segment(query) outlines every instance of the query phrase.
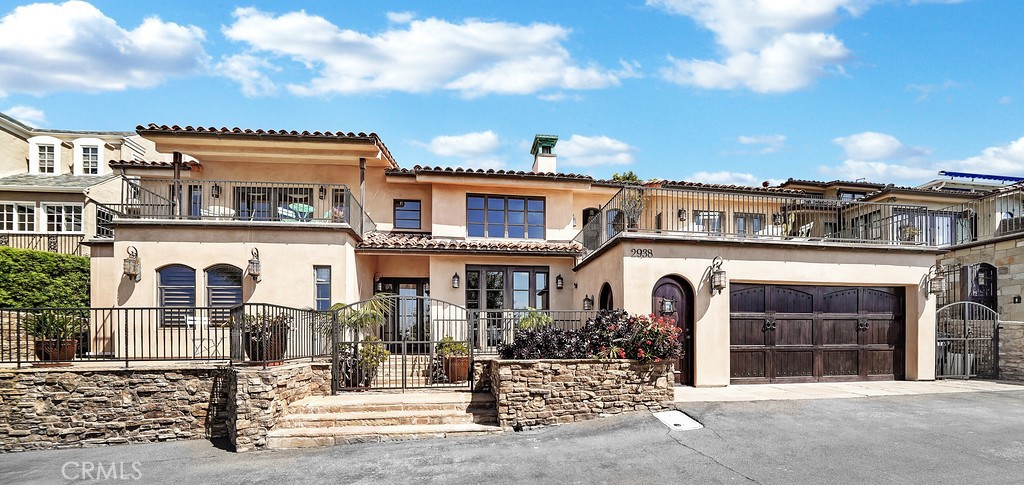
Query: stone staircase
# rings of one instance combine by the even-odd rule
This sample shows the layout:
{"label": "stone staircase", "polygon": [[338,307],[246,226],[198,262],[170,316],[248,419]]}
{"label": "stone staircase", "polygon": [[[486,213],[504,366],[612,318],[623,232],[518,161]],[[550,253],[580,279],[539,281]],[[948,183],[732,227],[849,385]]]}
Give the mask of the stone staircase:
{"label": "stone staircase", "polygon": [[269,449],[302,448],[364,442],[376,442],[500,433],[494,397],[488,393],[473,393],[461,391],[410,391],[403,393],[349,393],[344,395],[308,397],[290,404],[286,414],[267,435]]}

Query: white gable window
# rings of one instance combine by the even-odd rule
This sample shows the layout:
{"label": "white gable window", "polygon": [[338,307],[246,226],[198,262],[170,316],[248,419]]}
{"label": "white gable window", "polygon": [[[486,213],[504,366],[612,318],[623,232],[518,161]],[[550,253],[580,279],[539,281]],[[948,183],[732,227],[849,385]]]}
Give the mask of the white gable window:
{"label": "white gable window", "polygon": [[101,162],[104,156],[104,141],[96,138],[80,138],[73,141],[74,151],[73,170],[76,175],[99,175],[101,172]]}
{"label": "white gable window", "polygon": [[61,141],[56,138],[48,136],[36,136],[28,139],[29,145],[29,174],[47,174],[58,175],[62,173],[61,160]]}

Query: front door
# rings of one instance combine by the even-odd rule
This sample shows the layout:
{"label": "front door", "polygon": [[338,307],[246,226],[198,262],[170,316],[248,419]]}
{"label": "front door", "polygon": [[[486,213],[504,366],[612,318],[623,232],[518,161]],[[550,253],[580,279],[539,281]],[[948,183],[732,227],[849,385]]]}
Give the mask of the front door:
{"label": "front door", "polygon": [[429,328],[426,312],[429,311],[421,297],[429,296],[429,283],[427,279],[413,278],[381,278],[381,290],[377,293],[388,293],[396,296],[388,313],[388,320],[382,330],[381,340],[392,343],[388,346],[398,346],[403,340],[409,346],[408,351],[417,353],[427,350],[425,343],[430,341]]}
{"label": "front door", "polygon": [[692,303],[689,292],[684,290],[681,284],[672,278],[666,277],[657,281],[652,294],[652,312],[656,316],[671,318],[680,329],[681,333],[680,337],[683,348],[683,355],[676,363],[674,371],[675,384],[692,385],[693,379],[693,346],[691,317],[692,313]]}

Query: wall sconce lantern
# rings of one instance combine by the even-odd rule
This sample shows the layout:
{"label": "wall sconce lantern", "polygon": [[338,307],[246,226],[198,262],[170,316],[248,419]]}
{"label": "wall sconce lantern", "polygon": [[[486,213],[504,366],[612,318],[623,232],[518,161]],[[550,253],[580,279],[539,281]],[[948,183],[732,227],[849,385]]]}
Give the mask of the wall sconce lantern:
{"label": "wall sconce lantern", "polygon": [[675,300],[670,298],[662,298],[659,307],[659,312],[663,315],[675,314],[676,310]]}
{"label": "wall sconce lantern", "polygon": [[252,257],[248,262],[247,272],[252,279],[256,282],[261,282],[261,263],[258,250],[257,248],[253,248],[252,253],[251,251]]}
{"label": "wall sconce lantern", "polygon": [[381,293],[383,290],[383,286],[381,280],[383,274],[376,272],[373,277],[374,284],[373,289],[375,293]]}
{"label": "wall sconce lantern", "polygon": [[680,222],[685,222],[687,218],[687,213],[686,209],[678,209],[677,213],[677,217]]}
{"label": "wall sconce lantern", "polygon": [[588,311],[593,310],[594,302],[594,300],[592,296],[588,295],[584,297],[583,302],[583,309],[584,311]]}
{"label": "wall sconce lantern", "polygon": [[326,198],[327,190],[325,186],[320,186],[318,190],[318,197],[320,200],[324,200]]}
{"label": "wall sconce lantern", "polygon": [[452,280],[452,288],[457,290],[460,286],[461,280],[459,275],[457,272],[453,275]]}
{"label": "wall sconce lantern", "polygon": [[942,266],[938,263],[929,268],[929,293],[936,295],[943,294],[946,290],[946,279],[942,272]]}
{"label": "wall sconce lantern", "polygon": [[128,246],[127,251],[128,257],[124,259],[123,274],[129,279],[135,282],[139,282],[141,279],[141,262],[138,256],[137,249],[133,246]]}
{"label": "wall sconce lantern", "polygon": [[221,186],[218,184],[214,184],[211,188],[211,197],[215,199],[216,199],[220,198],[222,190]]}
{"label": "wall sconce lantern", "polygon": [[1022,302],[1022,298],[1021,295],[1015,295],[1014,297],[1013,295],[1012,302],[1014,304],[1019,304]]}
{"label": "wall sconce lantern", "polygon": [[727,284],[727,276],[725,270],[721,269],[723,262],[722,258],[720,256],[716,256],[713,260],[711,267],[709,269],[709,286],[711,295],[720,294]]}
{"label": "wall sconce lantern", "polygon": [[563,289],[564,285],[564,281],[563,277],[560,274],[556,276],[555,280],[555,284],[556,288],[560,290]]}

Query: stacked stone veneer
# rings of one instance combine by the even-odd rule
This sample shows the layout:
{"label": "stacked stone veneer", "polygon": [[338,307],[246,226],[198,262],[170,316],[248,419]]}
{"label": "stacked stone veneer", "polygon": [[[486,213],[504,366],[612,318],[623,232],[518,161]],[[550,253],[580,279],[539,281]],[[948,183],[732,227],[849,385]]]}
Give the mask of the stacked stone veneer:
{"label": "stacked stone veneer", "polygon": [[999,378],[1009,380],[1024,380],[1024,322],[1000,322],[999,337]]}
{"label": "stacked stone veneer", "polygon": [[285,415],[289,404],[309,396],[329,395],[331,390],[330,362],[315,362],[271,367],[267,369],[253,368],[237,368],[234,385],[230,391],[235,399],[229,400],[228,414],[235,418],[228,421],[228,434],[236,450],[240,452],[265,449],[267,442],[266,436],[280,418]]}
{"label": "stacked stone veneer", "polygon": [[671,407],[674,396],[670,364],[662,363],[645,365],[633,360],[496,360],[491,362],[491,389],[497,400],[499,424],[505,428],[521,429],[586,420],[601,416],[633,411],[665,409]]}
{"label": "stacked stone veneer", "polygon": [[124,443],[139,443],[198,438],[215,438],[227,436],[226,415],[228,397],[225,384],[231,379],[230,373],[212,366],[198,367],[175,366],[142,369],[54,368],[0,369],[0,451],[18,451],[38,449],[77,447]]}

